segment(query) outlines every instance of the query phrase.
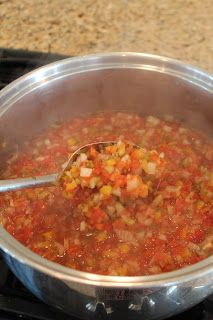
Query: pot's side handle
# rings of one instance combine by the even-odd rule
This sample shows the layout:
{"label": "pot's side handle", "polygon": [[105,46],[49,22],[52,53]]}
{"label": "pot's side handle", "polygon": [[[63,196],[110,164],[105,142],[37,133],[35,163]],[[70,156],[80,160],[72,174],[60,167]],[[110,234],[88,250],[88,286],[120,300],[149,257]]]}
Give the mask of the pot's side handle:
{"label": "pot's side handle", "polygon": [[35,177],[25,178],[10,179],[8,180],[0,180],[0,192],[14,191],[26,188],[30,188],[46,186],[50,186],[56,184],[57,180],[58,174],[53,174],[49,175]]}

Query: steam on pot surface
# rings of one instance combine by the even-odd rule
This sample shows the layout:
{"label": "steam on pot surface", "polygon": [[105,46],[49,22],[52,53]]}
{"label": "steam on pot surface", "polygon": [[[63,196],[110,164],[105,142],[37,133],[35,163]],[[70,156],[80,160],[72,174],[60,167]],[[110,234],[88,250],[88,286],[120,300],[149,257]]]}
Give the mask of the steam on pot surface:
{"label": "steam on pot surface", "polygon": [[[189,125],[178,122],[174,115],[162,113],[161,117],[151,114],[142,116],[139,112],[104,112],[83,117],[74,116],[67,120],[51,121],[46,129],[42,128],[24,140],[7,162],[0,179],[43,175],[59,171],[69,155],[82,145],[97,141],[118,141],[117,145],[98,151],[92,148],[86,153],[82,153],[67,173],[64,184],[46,188],[33,189],[7,193],[1,196],[0,222],[8,232],[31,250],[45,258],[71,268],[97,274],[124,276],[149,275],[172,271],[193,264],[210,256],[213,252],[213,146],[211,138],[199,130],[205,117],[199,118],[195,113],[188,111]],[[129,142],[140,147],[139,149],[128,147]],[[210,133],[210,126],[206,121],[206,132]],[[2,150],[8,146],[4,140],[1,145]]]}

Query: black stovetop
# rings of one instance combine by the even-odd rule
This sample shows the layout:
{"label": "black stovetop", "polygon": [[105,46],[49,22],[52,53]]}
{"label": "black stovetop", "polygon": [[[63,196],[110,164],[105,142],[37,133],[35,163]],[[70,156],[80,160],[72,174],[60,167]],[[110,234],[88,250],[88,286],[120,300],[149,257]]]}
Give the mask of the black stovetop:
{"label": "black stovetop", "polygon": [[[20,319],[27,320],[77,320],[76,318],[67,315],[47,305],[39,300],[26,289],[12,273],[8,268],[1,257],[1,252],[0,255],[0,320],[16,320]],[[0,48],[0,90],[9,83],[24,74],[36,68],[51,62],[68,57],[61,55],[26,51],[22,50],[16,50]],[[213,297],[211,296],[201,303],[189,310],[169,319],[171,320],[213,320]]]}

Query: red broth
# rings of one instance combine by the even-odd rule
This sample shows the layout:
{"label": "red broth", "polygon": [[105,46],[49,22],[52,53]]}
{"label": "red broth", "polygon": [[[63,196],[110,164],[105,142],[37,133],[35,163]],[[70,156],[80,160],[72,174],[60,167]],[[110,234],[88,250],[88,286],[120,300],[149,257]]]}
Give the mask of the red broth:
{"label": "red broth", "polygon": [[108,198],[94,206],[90,206],[89,202],[92,194],[96,190],[80,190],[73,195],[66,192],[61,186],[40,188],[14,192],[8,192],[0,197],[0,221],[8,232],[31,250],[45,258],[71,268],[93,273],[106,275],[131,276],[157,274],[174,270],[193,264],[213,254],[213,143],[199,133],[183,127],[179,124],[170,120],[163,120],[150,116],[146,118],[133,114],[115,113],[101,115],[85,118],[77,118],[61,124],[55,124],[47,130],[30,141],[11,158],[2,178],[24,177],[56,172],[61,169],[61,165],[67,160],[69,154],[84,144],[97,141],[122,140],[130,141],[148,150],[156,150],[164,162],[164,169],[151,183],[149,196],[123,201]]}

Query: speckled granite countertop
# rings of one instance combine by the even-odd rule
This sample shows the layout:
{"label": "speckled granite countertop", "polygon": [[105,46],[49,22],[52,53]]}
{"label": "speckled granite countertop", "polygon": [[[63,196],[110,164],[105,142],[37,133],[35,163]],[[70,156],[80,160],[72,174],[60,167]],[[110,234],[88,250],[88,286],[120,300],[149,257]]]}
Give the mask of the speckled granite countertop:
{"label": "speckled granite countertop", "polygon": [[213,73],[213,0],[207,0],[110,0],[28,0],[0,0],[0,47],[19,48],[49,52],[54,52],[71,55],[75,55],[108,51],[133,51],[154,53],[179,59],[201,67]]}

